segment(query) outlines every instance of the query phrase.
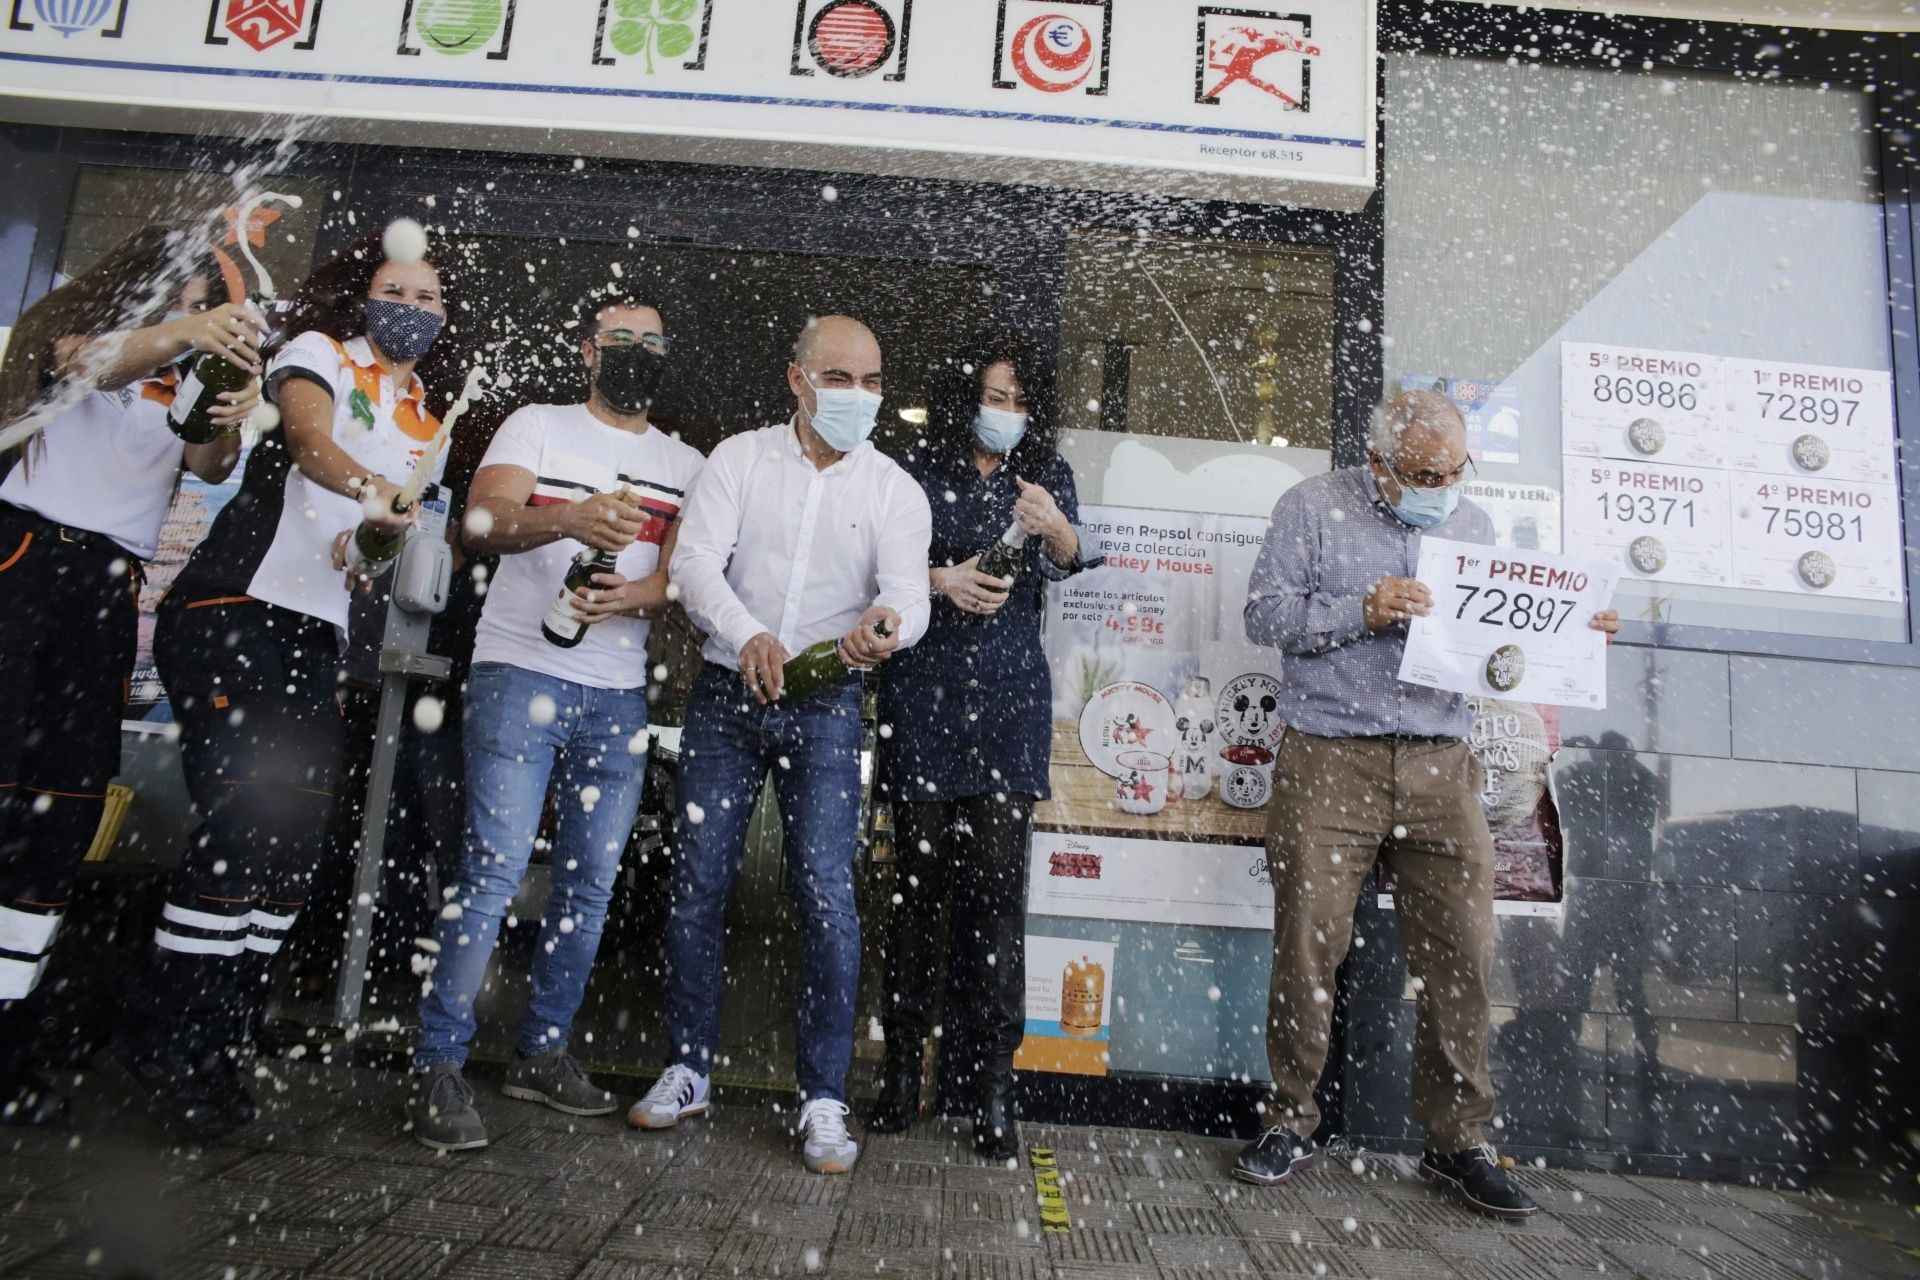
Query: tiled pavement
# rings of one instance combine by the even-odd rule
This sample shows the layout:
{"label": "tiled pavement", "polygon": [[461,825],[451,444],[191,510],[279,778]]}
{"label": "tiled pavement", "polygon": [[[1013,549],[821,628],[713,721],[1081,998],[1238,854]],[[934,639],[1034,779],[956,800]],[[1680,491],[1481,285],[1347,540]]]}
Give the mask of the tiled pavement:
{"label": "tiled pavement", "polygon": [[1920,1275],[1913,1221],[1902,1209],[1736,1187],[1541,1170],[1526,1175],[1547,1211],[1526,1225],[1492,1225],[1436,1198],[1391,1157],[1322,1166],[1285,1189],[1242,1188],[1224,1177],[1235,1143],[1148,1131],[1028,1128],[1030,1142],[1055,1149],[1072,1225],[1063,1232],[1042,1229],[1031,1170],[981,1163],[951,1127],[923,1124],[904,1137],[871,1139],[854,1176],[828,1179],[805,1174],[779,1119],[762,1105],[738,1103],[664,1134],[634,1134],[614,1119],[578,1121],[505,1098],[478,1082],[495,1141],[485,1151],[438,1157],[398,1131],[399,1089],[389,1074],[280,1062],[273,1066],[283,1085],[259,1123],[212,1150],[168,1149],[146,1128],[85,1095],[77,1126],[63,1133],[0,1132],[0,1274],[59,1280],[68,1276],[507,1280],[662,1280],[694,1276],[911,1275],[1007,1280],[1329,1276],[1414,1280],[1618,1280],[1625,1277],[1761,1280]]}

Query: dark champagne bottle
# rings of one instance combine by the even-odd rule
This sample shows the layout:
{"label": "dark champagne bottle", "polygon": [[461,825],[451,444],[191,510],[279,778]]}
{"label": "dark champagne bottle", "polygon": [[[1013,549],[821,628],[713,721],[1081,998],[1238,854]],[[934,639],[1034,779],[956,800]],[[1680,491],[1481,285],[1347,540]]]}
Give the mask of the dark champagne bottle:
{"label": "dark champagne bottle", "polygon": [[572,596],[575,591],[585,593],[592,588],[594,574],[615,572],[616,553],[601,550],[577,554],[563,581],[562,587],[543,619],[540,631],[550,643],[565,648],[577,646],[584,638],[588,625],[575,618]]}
{"label": "dark champagne bottle", "polygon": [[979,555],[977,565],[978,571],[1007,582],[1017,576],[1024,558],[1023,553],[1027,535],[1016,522],[1009,526],[1000,539]]}
{"label": "dark champagne bottle", "polygon": [[[773,704],[783,708],[790,708],[845,680],[853,668],[847,662],[841,652],[841,639],[819,641],[784,663],[782,692]],[[884,637],[890,634],[886,623],[881,621],[874,624],[875,634]]]}
{"label": "dark champagne bottle", "polygon": [[222,434],[222,428],[212,420],[211,413],[220,406],[219,396],[224,393],[241,391],[251,381],[252,375],[231,363],[221,354],[201,354],[191,363],[177,388],[168,416],[169,425],[176,435],[188,444],[207,444]]}
{"label": "dark champagne bottle", "polygon": [[[358,576],[375,577],[398,557],[405,545],[406,527],[391,531],[380,529],[363,519],[348,542],[346,553],[347,568]],[[394,516],[403,516],[412,509],[413,502],[407,500],[407,491],[403,489],[393,499],[389,509]]]}

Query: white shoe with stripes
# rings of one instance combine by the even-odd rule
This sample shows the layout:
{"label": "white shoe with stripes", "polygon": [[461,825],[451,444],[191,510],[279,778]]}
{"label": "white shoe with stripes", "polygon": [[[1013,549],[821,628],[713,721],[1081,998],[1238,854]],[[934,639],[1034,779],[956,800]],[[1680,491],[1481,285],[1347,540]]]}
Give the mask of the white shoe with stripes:
{"label": "white shoe with stripes", "polygon": [[709,1112],[710,1078],[679,1063],[667,1068],[649,1092],[633,1105],[625,1117],[630,1127],[653,1130],[672,1127],[684,1118]]}

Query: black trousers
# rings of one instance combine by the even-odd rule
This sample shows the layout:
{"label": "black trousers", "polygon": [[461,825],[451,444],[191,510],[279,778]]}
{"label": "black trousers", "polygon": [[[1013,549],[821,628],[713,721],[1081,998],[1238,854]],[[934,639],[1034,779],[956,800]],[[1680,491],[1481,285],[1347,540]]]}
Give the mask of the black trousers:
{"label": "black trousers", "polygon": [[167,885],[151,968],[137,987],[130,1015],[144,1024],[147,1052],[173,1049],[189,1053],[239,1044],[264,1006],[267,970],[304,903],[323,850],[344,743],[341,715],[336,701],[338,656],[334,627],[315,618],[256,601],[183,601],[169,597],[161,606],[155,640],[155,658],[181,730],[180,745],[187,786],[200,821]]}
{"label": "black trousers", "polygon": [[137,560],[103,536],[62,528],[11,504],[0,504],[0,1068],[16,1068],[31,1050],[28,1016],[18,1005],[37,987],[69,900],[76,872],[99,826],[107,785],[120,767],[120,719],[135,646]]}
{"label": "black trousers", "polygon": [[895,808],[896,870],[899,898],[892,911],[884,1026],[889,1052],[917,1058],[933,1028],[936,999],[941,987],[940,915],[948,907],[939,1085],[940,1108],[951,1113],[970,1108],[981,1074],[1008,1071],[1024,1033],[1026,864],[1035,796],[1020,794],[989,794],[948,802],[902,803]]}

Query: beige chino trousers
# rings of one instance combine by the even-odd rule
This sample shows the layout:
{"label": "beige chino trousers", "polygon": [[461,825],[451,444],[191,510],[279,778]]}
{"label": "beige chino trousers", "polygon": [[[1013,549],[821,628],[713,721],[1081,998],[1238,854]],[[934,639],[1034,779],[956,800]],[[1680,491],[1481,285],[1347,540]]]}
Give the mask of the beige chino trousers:
{"label": "beige chino trousers", "polygon": [[1335,971],[1349,950],[1356,901],[1376,860],[1384,859],[1392,878],[1400,936],[1417,992],[1411,1085],[1414,1117],[1427,1131],[1429,1148],[1448,1154],[1483,1142],[1483,1127],[1493,1116],[1494,1096],[1488,1070],[1489,1009],[1488,976],[1492,965],[1494,848],[1479,800],[1480,769],[1463,742],[1377,738],[1326,738],[1288,730],[1276,756],[1266,846],[1275,899],[1274,952],[1268,1026],[1268,1056],[1274,1084],[1265,1121],[1311,1137],[1321,1118],[1313,1095],[1328,1053]]}

